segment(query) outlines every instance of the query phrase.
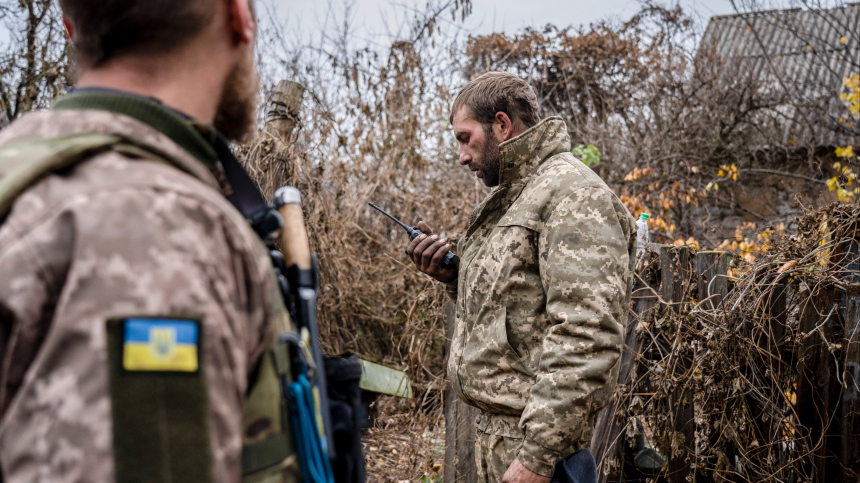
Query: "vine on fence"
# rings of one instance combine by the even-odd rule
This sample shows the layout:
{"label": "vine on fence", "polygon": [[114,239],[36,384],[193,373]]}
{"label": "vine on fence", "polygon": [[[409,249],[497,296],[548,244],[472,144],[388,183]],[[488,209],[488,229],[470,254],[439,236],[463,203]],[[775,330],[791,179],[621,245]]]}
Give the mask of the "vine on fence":
{"label": "vine on fence", "polygon": [[703,259],[715,263],[728,254],[666,247],[673,255],[652,256],[637,280],[638,300],[657,297],[653,306],[639,314],[635,345],[626,349],[636,353],[629,384],[620,384],[615,396],[619,409],[614,415],[621,426],[619,451],[606,457],[602,467],[605,478],[622,470],[631,477],[630,448],[642,434],[669,463],[649,475],[633,469],[641,477],[665,477],[672,481],[831,481],[843,474],[854,482],[860,465],[858,450],[858,365],[860,361],[860,336],[858,326],[860,292],[859,205],[841,203],[808,213],[799,220],[795,235],[776,234],[752,264],[735,255],[731,263],[742,272],[721,294],[712,290],[720,277],[706,274],[711,267],[701,265]]}

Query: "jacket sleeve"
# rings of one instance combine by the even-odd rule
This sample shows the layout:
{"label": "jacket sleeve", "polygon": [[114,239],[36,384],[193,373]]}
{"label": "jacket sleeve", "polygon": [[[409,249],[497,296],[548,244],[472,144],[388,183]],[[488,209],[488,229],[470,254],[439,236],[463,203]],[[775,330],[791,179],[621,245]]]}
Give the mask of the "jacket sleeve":
{"label": "jacket sleeve", "polygon": [[[447,283],[443,283],[446,293],[450,300],[456,304],[458,296],[458,291],[460,275],[459,270],[457,276],[451,282]],[[461,239],[458,243],[458,248],[457,253],[463,253],[463,247],[464,239]]]}
{"label": "jacket sleeve", "polygon": [[592,418],[607,402],[616,384],[622,341],[622,326],[628,310],[626,296],[630,276],[629,269],[628,235],[622,226],[627,220],[619,217],[611,193],[604,188],[582,188],[562,200],[549,216],[539,241],[541,279],[546,296],[546,310],[552,327],[548,330],[542,344],[543,351],[520,423],[525,437],[517,455],[521,463],[532,471],[545,476],[552,476],[554,463],[571,451],[589,445],[593,427]]}

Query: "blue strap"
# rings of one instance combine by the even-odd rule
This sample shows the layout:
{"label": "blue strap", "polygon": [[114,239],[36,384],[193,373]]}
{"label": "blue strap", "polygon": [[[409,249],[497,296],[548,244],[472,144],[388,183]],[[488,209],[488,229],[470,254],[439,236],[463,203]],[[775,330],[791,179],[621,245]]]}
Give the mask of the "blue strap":
{"label": "blue strap", "polygon": [[327,452],[316,424],[314,399],[311,387],[305,374],[299,374],[297,381],[289,384],[289,392],[293,403],[290,409],[290,414],[297,444],[301,469],[304,481],[310,483],[334,483],[333,474]]}

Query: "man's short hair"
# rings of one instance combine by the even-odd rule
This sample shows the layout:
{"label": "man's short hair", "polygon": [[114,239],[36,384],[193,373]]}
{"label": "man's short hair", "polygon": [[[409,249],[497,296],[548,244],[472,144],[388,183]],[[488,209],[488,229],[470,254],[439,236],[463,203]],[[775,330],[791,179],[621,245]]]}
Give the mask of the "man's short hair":
{"label": "man's short hair", "polygon": [[131,54],[161,55],[170,53],[190,42],[212,22],[216,8],[216,0],[59,0],[62,11],[72,25],[74,37],[73,44],[79,62],[91,68],[103,66],[117,58]]}
{"label": "man's short hair", "polygon": [[539,123],[538,108],[536,95],[530,85],[523,79],[513,74],[505,72],[488,72],[472,80],[456,95],[448,122],[453,123],[453,115],[462,107],[467,108],[473,118],[485,126],[491,125],[494,121],[496,113],[503,112],[515,123],[519,122],[527,129]]}

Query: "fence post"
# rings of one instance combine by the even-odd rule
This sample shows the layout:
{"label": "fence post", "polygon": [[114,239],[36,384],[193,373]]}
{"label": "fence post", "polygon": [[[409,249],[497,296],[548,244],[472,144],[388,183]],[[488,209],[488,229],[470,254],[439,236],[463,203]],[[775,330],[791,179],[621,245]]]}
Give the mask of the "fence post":
{"label": "fence post", "polygon": [[287,80],[280,80],[273,93],[266,119],[265,131],[282,142],[286,142],[293,131],[298,124],[299,120],[299,115],[303,94],[305,90],[304,86],[296,82]]}
{"label": "fence post", "polygon": [[[669,483],[686,483],[691,470],[689,457],[694,456],[695,440],[695,431],[693,394],[685,388],[682,381],[686,379],[692,368],[693,360],[686,353],[690,348],[685,346],[690,341],[682,341],[678,348],[683,354],[676,362],[675,366],[671,369],[674,377],[681,381],[669,395],[668,410],[673,420],[674,439],[678,433],[683,436],[683,448],[677,453],[673,451],[668,464],[669,473],[668,478]],[[690,248],[674,246],[662,246],[660,251],[662,279],[662,298],[672,303],[671,309],[677,313],[680,312],[682,302],[689,300],[689,282],[691,278]],[[679,319],[679,327],[685,322]]]}
{"label": "fence post", "polygon": [[[475,431],[474,422],[479,412],[476,408],[467,405],[459,399],[446,381],[443,408],[445,416],[445,440],[444,483],[477,483],[477,475],[474,451],[475,445]],[[446,306],[446,358],[450,356],[450,345],[453,335],[455,323],[455,311],[454,304],[449,302]]]}
{"label": "fence post", "polygon": [[[695,270],[698,276],[697,300],[700,308],[711,311],[716,310],[728,293],[728,253],[721,251],[703,251],[696,254],[695,263]],[[715,431],[710,434],[709,443],[711,448],[715,447],[720,439],[720,433]],[[724,447],[722,452],[728,457],[732,454],[731,450]]]}
{"label": "fence post", "polygon": [[[651,245],[634,280],[631,309],[628,318],[618,377],[618,386],[628,386],[632,381],[632,370],[642,349],[642,341],[637,339],[636,332],[639,322],[646,318],[647,314],[657,301],[656,293],[660,286],[660,273],[658,263],[649,256],[657,245]],[[616,391],[607,406],[599,413],[590,447],[598,464],[598,482],[603,483],[622,481],[624,469],[624,450],[625,438],[622,431],[626,421],[618,419],[619,412],[624,411],[629,402],[620,391]],[[605,472],[604,467],[614,458],[617,464],[609,473]]]}
{"label": "fence post", "polygon": [[847,291],[847,311],[848,315],[845,326],[844,344],[845,360],[844,377],[843,381],[844,387],[842,398],[842,448],[841,461],[843,466],[841,483],[856,483],[860,478],[860,422],[860,399],[858,395],[860,391],[860,284],[849,284]]}
{"label": "fence post", "polygon": [[728,292],[728,283],[727,274],[728,266],[727,253],[720,251],[703,251],[696,254],[695,263],[695,270],[698,275],[698,298],[699,302],[707,300],[704,309],[714,310],[719,305]]}
{"label": "fence post", "polygon": [[[833,318],[831,312],[834,300],[834,287],[820,287],[813,287],[818,290],[812,294],[801,309],[799,328],[801,343],[798,356],[797,377],[797,413],[800,425],[803,429],[803,434],[811,446],[805,449],[809,456],[799,461],[798,472],[804,477],[820,482],[826,482],[827,429],[830,420],[831,388],[830,352],[827,344],[831,341]],[[804,464],[802,460],[812,464]]]}

